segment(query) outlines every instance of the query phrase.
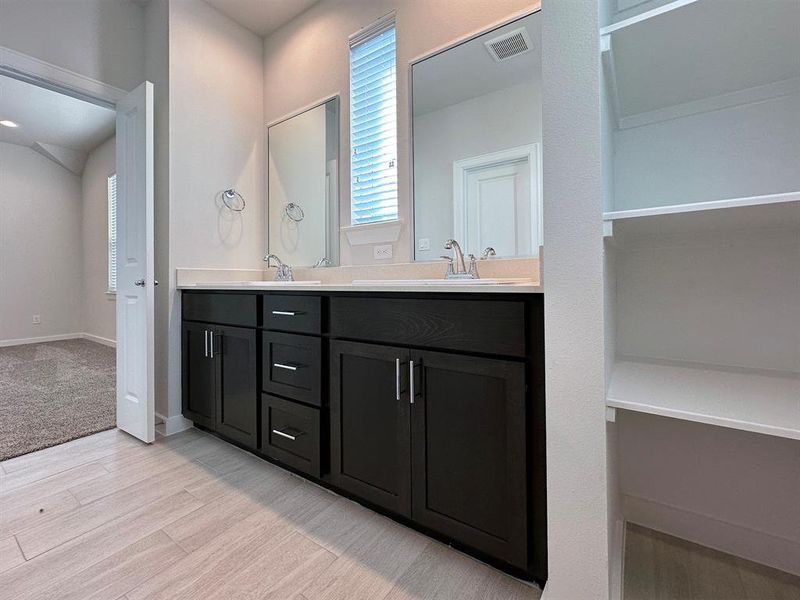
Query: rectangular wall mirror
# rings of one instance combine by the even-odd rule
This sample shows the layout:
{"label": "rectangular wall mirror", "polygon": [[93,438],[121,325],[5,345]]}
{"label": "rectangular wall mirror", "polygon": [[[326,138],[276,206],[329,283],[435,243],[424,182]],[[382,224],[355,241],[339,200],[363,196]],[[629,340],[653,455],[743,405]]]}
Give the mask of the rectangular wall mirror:
{"label": "rectangular wall mirror", "polygon": [[268,251],[292,266],[313,266],[326,257],[332,266],[338,263],[339,252],[338,219],[338,174],[339,166],[338,97],[332,99],[268,127]]}
{"label": "rectangular wall mirror", "polygon": [[436,260],[442,255],[444,242],[451,238],[458,240],[465,253],[502,257],[538,255],[541,237],[541,18],[538,11],[412,64],[414,225],[414,255],[417,260]]}

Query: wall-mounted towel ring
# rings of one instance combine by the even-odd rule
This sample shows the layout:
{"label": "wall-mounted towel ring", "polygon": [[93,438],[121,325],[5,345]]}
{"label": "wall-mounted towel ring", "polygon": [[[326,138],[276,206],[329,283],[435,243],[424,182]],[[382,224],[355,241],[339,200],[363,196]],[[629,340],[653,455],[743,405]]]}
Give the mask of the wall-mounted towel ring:
{"label": "wall-mounted towel ring", "polygon": [[[223,192],[222,197],[223,202],[227,208],[235,212],[241,212],[246,208],[246,203],[241,194],[234,189],[228,189]],[[236,205],[235,200],[238,196],[240,203],[239,207]]]}
{"label": "wall-mounted towel ring", "polygon": [[289,202],[285,207],[285,213],[289,219],[296,222],[301,222],[304,218],[304,212],[302,208],[297,204],[293,202]]}

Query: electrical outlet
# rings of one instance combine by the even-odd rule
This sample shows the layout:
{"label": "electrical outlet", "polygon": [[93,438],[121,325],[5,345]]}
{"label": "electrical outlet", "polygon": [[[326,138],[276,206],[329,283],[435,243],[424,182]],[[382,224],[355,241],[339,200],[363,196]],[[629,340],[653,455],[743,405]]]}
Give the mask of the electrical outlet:
{"label": "electrical outlet", "polygon": [[39,315],[33,315],[32,320],[33,324],[40,324],[41,322],[41,316]]}
{"label": "electrical outlet", "polygon": [[418,242],[418,249],[421,251],[426,251],[430,250],[431,246],[430,245],[430,239],[426,238],[420,238]]}
{"label": "electrical outlet", "polygon": [[391,244],[386,245],[373,246],[373,254],[374,258],[379,260],[392,258],[393,254],[393,249]]}

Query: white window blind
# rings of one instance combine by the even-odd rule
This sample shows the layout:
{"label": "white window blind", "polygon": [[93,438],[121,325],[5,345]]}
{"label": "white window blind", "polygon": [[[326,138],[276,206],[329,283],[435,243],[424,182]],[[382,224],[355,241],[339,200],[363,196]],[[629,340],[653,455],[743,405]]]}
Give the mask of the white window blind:
{"label": "white window blind", "polygon": [[117,177],[115,173],[108,177],[107,184],[108,210],[108,292],[116,292],[117,286],[117,181]]}
{"label": "white window blind", "polygon": [[394,15],[390,15],[351,38],[350,68],[351,195],[351,221],[353,225],[398,219],[397,165],[396,45],[396,33]]}

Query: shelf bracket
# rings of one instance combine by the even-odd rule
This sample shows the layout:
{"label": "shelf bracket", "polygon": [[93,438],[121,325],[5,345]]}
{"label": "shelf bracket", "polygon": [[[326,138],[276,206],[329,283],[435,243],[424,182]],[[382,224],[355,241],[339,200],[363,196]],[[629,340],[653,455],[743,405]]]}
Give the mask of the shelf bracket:
{"label": "shelf bracket", "polygon": [[609,220],[603,220],[603,238],[610,238],[614,236],[613,229],[613,221]]}
{"label": "shelf bracket", "polygon": [[614,407],[607,406],[606,409],[606,421],[611,423],[615,423],[617,415],[616,416],[617,409]]}

